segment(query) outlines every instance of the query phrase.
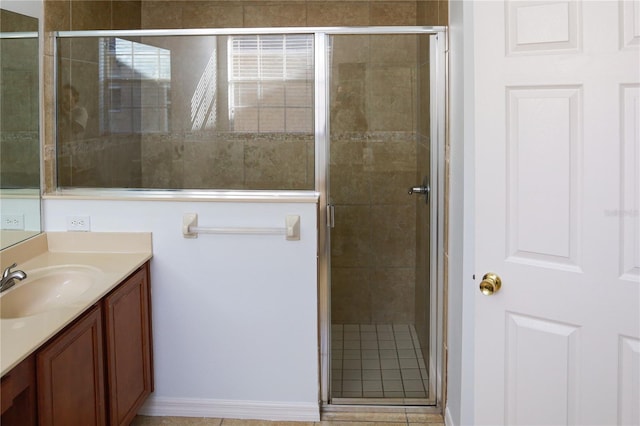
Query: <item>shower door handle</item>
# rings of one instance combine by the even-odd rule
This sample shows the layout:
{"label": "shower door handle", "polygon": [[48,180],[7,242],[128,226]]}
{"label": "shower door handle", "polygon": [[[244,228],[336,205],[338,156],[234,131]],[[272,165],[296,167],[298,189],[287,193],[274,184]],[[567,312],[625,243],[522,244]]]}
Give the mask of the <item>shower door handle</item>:
{"label": "shower door handle", "polygon": [[422,185],[419,186],[409,187],[408,192],[409,195],[416,194],[424,195],[425,197],[425,201],[428,205],[429,201],[430,190],[430,186],[426,177],[425,177],[423,181]]}
{"label": "shower door handle", "polygon": [[335,208],[333,204],[329,204],[328,206],[327,204],[327,226],[331,228],[335,228]]}
{"label": "shower door handle", "polygon": [[422,186],[416,186],[414,187],[410,187],[408,191],[408,194],[411,195],[415,193],[416,194],[428,194],[430,190],[431,189],[427,186],[428,187]]}

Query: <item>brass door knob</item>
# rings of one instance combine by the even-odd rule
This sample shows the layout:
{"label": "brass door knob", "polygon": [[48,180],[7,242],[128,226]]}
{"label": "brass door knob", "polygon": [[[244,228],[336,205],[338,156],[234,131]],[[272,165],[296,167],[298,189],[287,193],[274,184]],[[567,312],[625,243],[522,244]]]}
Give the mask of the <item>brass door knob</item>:
{"label": "brass door knob", "polygon": [[499,291],[501,287],[501,281],[500,277],[496,274],[492,273],[486,273],[483,277],[483,279],[479,287],[482,294],[486,296],[490,296]]}

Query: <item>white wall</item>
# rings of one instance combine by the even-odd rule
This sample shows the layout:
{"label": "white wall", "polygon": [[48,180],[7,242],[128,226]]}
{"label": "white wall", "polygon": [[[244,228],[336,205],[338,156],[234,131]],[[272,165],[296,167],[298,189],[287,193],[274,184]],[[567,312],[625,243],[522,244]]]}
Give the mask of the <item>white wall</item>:
{"label": "white wall", "polygon": [[[280,420],[319,420],[318,398],[319,394],[317,296],[317,208],[315,203],[259,203],[81,200],[45,199],[45,231],[66,231],[66,217],[70,215],[90,215],[91,231],[151,231],[154,251],[151,267],[155,380],[155,392],[143,409],[144,414],[275,419]],[[201,235],[196,239],[184,239],[181,232],[182,215],[187,212],[198,213],[199,226],[283,227],[285,214],[301,215],[301,241],[286,241],[285,236]]]}
{"label": "white wall", "polygon": [[473,24],[473,1],[454,0],[450,2],[450,121],[450,190],[448,318],[448,348],[447,403],[445,410],[446,425],[473,425],[474,397],[473,393],[474,313],[474,297],[477,287],[473,279],[474,269],[473,257],[474,243],[473,219],[474,205],[474,177],[473,101],[474,97]]}

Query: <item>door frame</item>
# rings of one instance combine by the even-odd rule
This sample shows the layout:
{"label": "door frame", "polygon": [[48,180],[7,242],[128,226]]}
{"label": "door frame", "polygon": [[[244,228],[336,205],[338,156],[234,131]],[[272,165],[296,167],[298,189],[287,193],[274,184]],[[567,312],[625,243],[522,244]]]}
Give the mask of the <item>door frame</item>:
{"label": "door frame", "polygon": [[436,284],[429,287],[431,301],[428,369],[430,378],[429,383],[429,405],[441,410],[444,405],[446,383],[445,364],[446,327],[445,232],[445,213],[446,155],[448,95],[448,40],[447,27],[439,26],[393,27],[346,27],[324,28],[315,31],[315,106],[315,162],[316,190],[319,194],[318,229],[318,277],[319,309],[320,375],[320,402],[322,407],[337,407],[330,402],[331,341],[330,223],[331,217],[329,210],[329,139],[330,135],[329,106],[330,75],[327,46],[330,35],[373,34],[425,34],[434,35],[430,39],[430,64],[436,65],[430,67],[430,93],[434,95],[430,107],[431,125],[431,163],[430,226],[432,230],[430,237],[431,255],[430,281]]}

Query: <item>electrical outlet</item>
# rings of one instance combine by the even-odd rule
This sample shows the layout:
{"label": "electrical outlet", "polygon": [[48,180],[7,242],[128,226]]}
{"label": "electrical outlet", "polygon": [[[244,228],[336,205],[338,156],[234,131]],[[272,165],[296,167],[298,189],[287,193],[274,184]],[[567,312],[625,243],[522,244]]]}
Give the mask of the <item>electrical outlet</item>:
{"label": "electrical outlet", "polygon": [[4,213],[1,217],[2,222],[0,228],[7,230],[24,230],[24,215],[19,214],[9,215],[4,215]]}
{"label": "electrical outlet", "polygon": [[67,218],[67,231],[90,231],[90,216],[71,216]]}

